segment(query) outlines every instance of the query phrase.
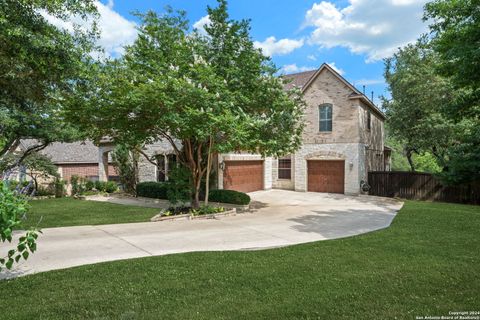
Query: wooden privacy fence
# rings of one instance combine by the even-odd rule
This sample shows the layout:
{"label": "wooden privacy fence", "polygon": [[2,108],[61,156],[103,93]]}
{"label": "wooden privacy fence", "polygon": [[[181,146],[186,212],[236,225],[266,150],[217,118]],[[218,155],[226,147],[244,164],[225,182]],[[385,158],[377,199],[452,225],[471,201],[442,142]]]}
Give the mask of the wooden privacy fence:
{"label": "wooden privacy fence", "polygon": [[437,178],[431,174],[410,172],[392,172],[376,171],[368,173],[368,182],[371,187],[369,194],[371,195],[387,197],[396,197],[413,200],[427,200],[480,205],[480,182],[454,186],[446,186]]}

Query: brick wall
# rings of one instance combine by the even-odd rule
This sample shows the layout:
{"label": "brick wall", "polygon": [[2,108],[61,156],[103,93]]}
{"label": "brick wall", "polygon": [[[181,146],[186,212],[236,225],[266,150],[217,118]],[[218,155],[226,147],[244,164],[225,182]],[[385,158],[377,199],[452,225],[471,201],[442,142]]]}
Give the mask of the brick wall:
{"label": "brick wall", "polygon": [[[64,164],[58,165],[61,169],[62,175],[62,179],[69,181],[73,175],[77,175],[83,177],[94,179],[98,179],[98,164],[94,163],[95,164]],[[108,176],[118,176],[112,164],[110,164],[108,168]]]}
{"label": "brick wall", "polygon": [[[354,143],[360,142],[358,117],[359,107],[358,100],[352,100],[348,98],[353,91],[328,70],[324,69],[318,76],[304,94],[304,98],[307,104],[305,112],[305,122],[306,126],[303,135],[303,144],[310,144]],[[319,105],[328,103],[333,105],[332,116],[332,132],[319,132]]]}

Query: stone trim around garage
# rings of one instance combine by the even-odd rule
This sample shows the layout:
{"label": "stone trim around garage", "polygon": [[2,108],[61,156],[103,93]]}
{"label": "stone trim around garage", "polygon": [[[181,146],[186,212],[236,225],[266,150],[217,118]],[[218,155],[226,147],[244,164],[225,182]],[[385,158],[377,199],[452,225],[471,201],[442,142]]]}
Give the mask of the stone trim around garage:
{"label": "stone trim around garage", "polygon": [[184,220],[194,220],[203,219],[201,220],[210,219],[215,219],[217,218],[236,215],[237,211],[235,208],[219,213],[204,215],[195,216],[190,214],[185,214],[173,216],[162,216],[162,214],[161,213],[151,218],[151,222],[171,221]]}
{"label": "stone trim around garage", "polygon": [[364,155],[361,151],[364,144],[356,143],[337,143],[333,144],[305,144],[294,154],[295,160],[295,190],[303,192],[307,191],[308,180],[307,163],[308,160],[345,160],[345,174],[344,191],[346,195],[356,195],[360,194],[360,184],[362,172],[364,171],[365,161]]}
{"label": "stone trim around garage", "polygon": [[[272,189],[272,164],[273,158],[269,157],[263,158],[260,154],[238,153],[231,153],[227,154],[222,154],[218,155],[218,165],[225,161],[263,161],[264,186],[264,190],[268,190]],[[223,171],[219,166],[218,171],[218,188],[223,190]]]}

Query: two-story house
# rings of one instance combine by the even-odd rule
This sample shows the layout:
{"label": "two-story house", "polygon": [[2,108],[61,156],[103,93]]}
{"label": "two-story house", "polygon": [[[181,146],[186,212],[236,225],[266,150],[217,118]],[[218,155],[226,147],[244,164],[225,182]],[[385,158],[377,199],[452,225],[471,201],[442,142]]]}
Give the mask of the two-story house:
{"label": "two-story house", "polygon": [[[364,95],[327,64],[323,64],[319,69],[285,76],[290,81],[284,88],[288,90],[295,86],[302,89],[307,106],[304,117],[305,124],[302,147],[295,153],[278,159],[272,158],[263,158],[259,155],[238,153],[224,154],[217,157],[214,170],[217,174],[217,188],[222,189],[231,189],[246,192],[276,188],[301,191],[357,194],[361,193],[361,182],[367,180],[368,171],[389,170],[390,150],[384,146],[384,114]],[[109,154],[115,147],[106,139],[97,146],[88,141],[80,143],[56,143],[43,150],[59,167],[60,176],[67,180],[74,174],[84,176],[90,179],[105,180],[116,177]],[[168,141],[159,141],[145,146],[144,153],[150,157],[151,162],[141,157],[139,164],[139,181],[166,181],[170,170],[176,166],[176,154]],[[32,142],[26,139],[22,145]]]}
{"label": "two-story house", "polygon": [[246,192],[274,188],[301,191],[357,194],[361,193],[361,182],[366,181],[368,171],[377,170],[385,170],[389,153],[384,144],[384,114],[365,96],[327,64],[323,64],[319,69],[285,76],[291,81],[285,89],[295,86],[302,90],[307,104],[305,115],[306,126],[303,135],[303,145],[296,153],[278,159],[270,158],[262,159],[259,155],[243,154],[230,154],[222,155],[219,160],[219,188],[232,189]]}
{"label": "two-story house", "polygon": [[[274,188],[300,191],[323,192],[349,194],[359,194],[361,190],[361,182],[366,181],[368,171],[377,170],[385,170],[388,166],[389,154],[384,145],[384,114],[364,95],[327,64],[323,64],[320,69],[284,76],[292,82],[286,85],[286,90],[296,86],[302,90],[307,104],[305,115],[306,124],[303,135],[303,145],[296,153],[278,159],[270,158],[263,158],[259,155],[236,153],[219,155],[216,165],[218,175],[218,188],[249,192]],[[142,160],[139,169],[141,181],[165,181],[168,177],[168,172],[176,163],[174,152],[169,143],[164,141],[146,146],[145,153],[157,160],[157,166]],[[107,166],[102,164],[108,162],[108,153],[113,147],[104,143],[99,150],[99,168],[100,179],[105,179],[107,174]]]}

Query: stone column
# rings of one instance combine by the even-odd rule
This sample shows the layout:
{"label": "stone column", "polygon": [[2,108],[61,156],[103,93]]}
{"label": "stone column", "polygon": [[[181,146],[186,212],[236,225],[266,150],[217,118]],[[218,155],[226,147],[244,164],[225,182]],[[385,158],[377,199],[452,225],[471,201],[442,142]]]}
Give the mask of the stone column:
{"label": "stone column", "polygon": [[114,146],[110,145],[100,145],[98,149],[98,175],[99,181],[108,181],[108,153],[113,150]]}

